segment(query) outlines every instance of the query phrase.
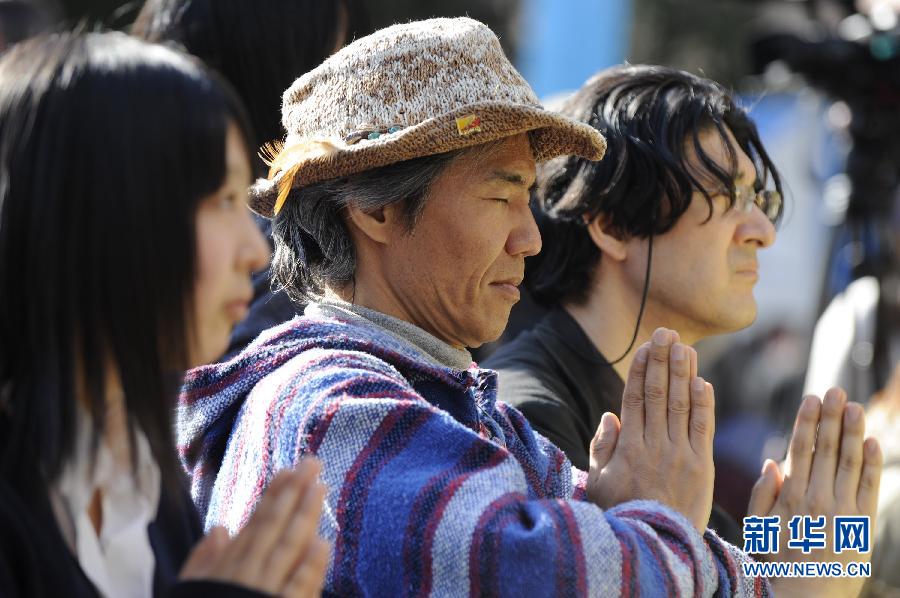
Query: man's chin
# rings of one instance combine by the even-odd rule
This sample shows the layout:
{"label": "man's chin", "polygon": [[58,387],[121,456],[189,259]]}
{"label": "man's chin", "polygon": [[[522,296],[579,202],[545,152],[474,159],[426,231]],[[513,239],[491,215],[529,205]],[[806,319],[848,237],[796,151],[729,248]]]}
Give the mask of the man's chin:
{"label": "man's chin", "polygon": [[748,309],[741,313],[733,313],[731,318],[729,318],[724,330],[721,331],[722,334],[727,333],[733,333],[747,328],[753,324],[757,319],[758,311],[754,302],[751,309]]}
{"label": "man's chin", "polygon": [[721,312],[710,314],[714,317],[708,317],[696,323],[700,326],[695,331],[697,340],[721,335],[734,333],[745,329],[752,325],[757,319],[757,310],[754,302],[751,309],[749,306],[744,309],[736,310],[732,307]]}
{"label": "man's chin", "polygon": [[501,337],[507,326],[511,310],[507,309],[501,316],[497,316],[481,327],[477,333],[473,334],[471,339],[467,342],[467,347],[472,348],[477,348],[485,344],[493,342],[497,340]]}

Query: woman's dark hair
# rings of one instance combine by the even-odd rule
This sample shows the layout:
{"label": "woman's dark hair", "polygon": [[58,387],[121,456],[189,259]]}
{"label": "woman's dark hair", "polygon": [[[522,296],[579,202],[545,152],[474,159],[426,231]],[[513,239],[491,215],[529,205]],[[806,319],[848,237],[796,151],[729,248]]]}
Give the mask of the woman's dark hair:
{"label": "woman's dark hair", "polygon": [[[541,254],[526,261],[526,285],[537,302],[550,307],[564,301],[584,301],[601,253],[585,229],[586,224],[602,213],[613,229],[624,236],[644,238],[669,231],[690,205],[694,190],[703,193],[712,216],[712,196],[719,192],[700,179],[722,182],[720,188],[730,194],[731,207],[735,200],[733,185],[737,174],[737,155],[726,134],[730,130],[741,149],[756,166],[757,189],[763,189],[770,179],[778,193],[782,193],[780,178],[759,138],[755,125],[724,88],[713,82],[671,67],[624,65],[605,70],[594,77],[564,103],[561,113],[596,127],[607,138],[607,154],[599,163],[576,157],[560,157],[539,167],[534,207],[544,243]],[[700,136],[710,130],[720,134],[731,163],[726,170],[716,164],[700,146]]]}
{"label": "woman's dark hair", "polygon": [[[283,138],[284,134],[280,121],[282,94],[299,76],[317,66],[334,51],[358,33],[364,33],[367,26],[365,14],[359,0],[146,0],[132,28],[132,34],[150,41],[176,43],[217,71],[232,85],[246,106],[257,137],[253,140],[257,148],[270,141]],[[262,161],[256,161],[257,171],[263,167]]]}
{"label": "woman's dark hair", "polygon": [[180,480],[173,436],[174,402],[181,373],[188,365],[196,261],[195,214],[200,199],[219,189],[225,178],[225,131],[234,122],[248,139],[246,119],[235,95],[216,82],[199,62],[176,52],[117,33],[47,35],[21,43],[0,59],[0,389],[0,473],[24,492],[39,492],[58,477],[73,448],[78,396],[84,394],[96,444],[104,429],[109,373],[117,372],[123,389],[132,445],[136,426],[146,434],[165,481]]}

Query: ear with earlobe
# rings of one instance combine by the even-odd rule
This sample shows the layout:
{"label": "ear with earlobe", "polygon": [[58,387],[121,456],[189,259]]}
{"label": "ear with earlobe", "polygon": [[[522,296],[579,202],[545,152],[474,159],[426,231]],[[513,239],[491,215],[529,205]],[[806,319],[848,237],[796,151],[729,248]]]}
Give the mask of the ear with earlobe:
{"label": "ear with earlobe", "polygon": [[592,219],[587,225],[587,230],[593,242],[603,254],[604,258],[608,258],[616,261],[623,261],[627,256],[627,244],[622,234],[614,229],[606,215],[601,215]]}
{"label": "ear with earlobe", "polygon": [[400,201],[369,211],[365,211],[353,205],[349,206],[346,211],[348,223],[372,241],[381,244],[389,244],[403,227]]}

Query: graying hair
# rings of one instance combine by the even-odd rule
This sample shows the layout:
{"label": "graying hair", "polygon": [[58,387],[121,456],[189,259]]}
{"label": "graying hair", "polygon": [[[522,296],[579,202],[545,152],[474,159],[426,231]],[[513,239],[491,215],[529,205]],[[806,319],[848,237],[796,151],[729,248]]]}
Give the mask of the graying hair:
{"label": "graying hair", "polygon": [[342,213],[347,207],[353,206],[363,211],[372,211],[402,201],[407,233],[411,232],[425,205],[429,190],[438,177],[465,149],[414,159],[292,190],[283,208],[273,221],[272,230],[275,248],[272,264],[273,281],[285,290],[292,300],[300,302],[314,301],[321,298],[327,287],[340,288],[352,281],[356,267],[356,253]]}

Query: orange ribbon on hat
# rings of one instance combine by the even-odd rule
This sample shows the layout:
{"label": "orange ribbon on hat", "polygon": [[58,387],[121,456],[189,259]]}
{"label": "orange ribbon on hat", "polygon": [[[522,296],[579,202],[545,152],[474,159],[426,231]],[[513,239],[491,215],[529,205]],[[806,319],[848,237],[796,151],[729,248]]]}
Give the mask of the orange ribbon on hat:
{"label": "orange ribbon on hat", "polygon": [[294,180],[301,166],[310,161],[330,155],[338,151],[338,147],[334,145],[331,141],[318,139],[307,139],[286,147],[280,140],[267,143],[260,149],[260,156],[270,168],[268,179],[273,180],[279,173],[284,172],[277,184],[278,194],[274,207],[274,216],[279,213],[287,199],[294,184]]}

